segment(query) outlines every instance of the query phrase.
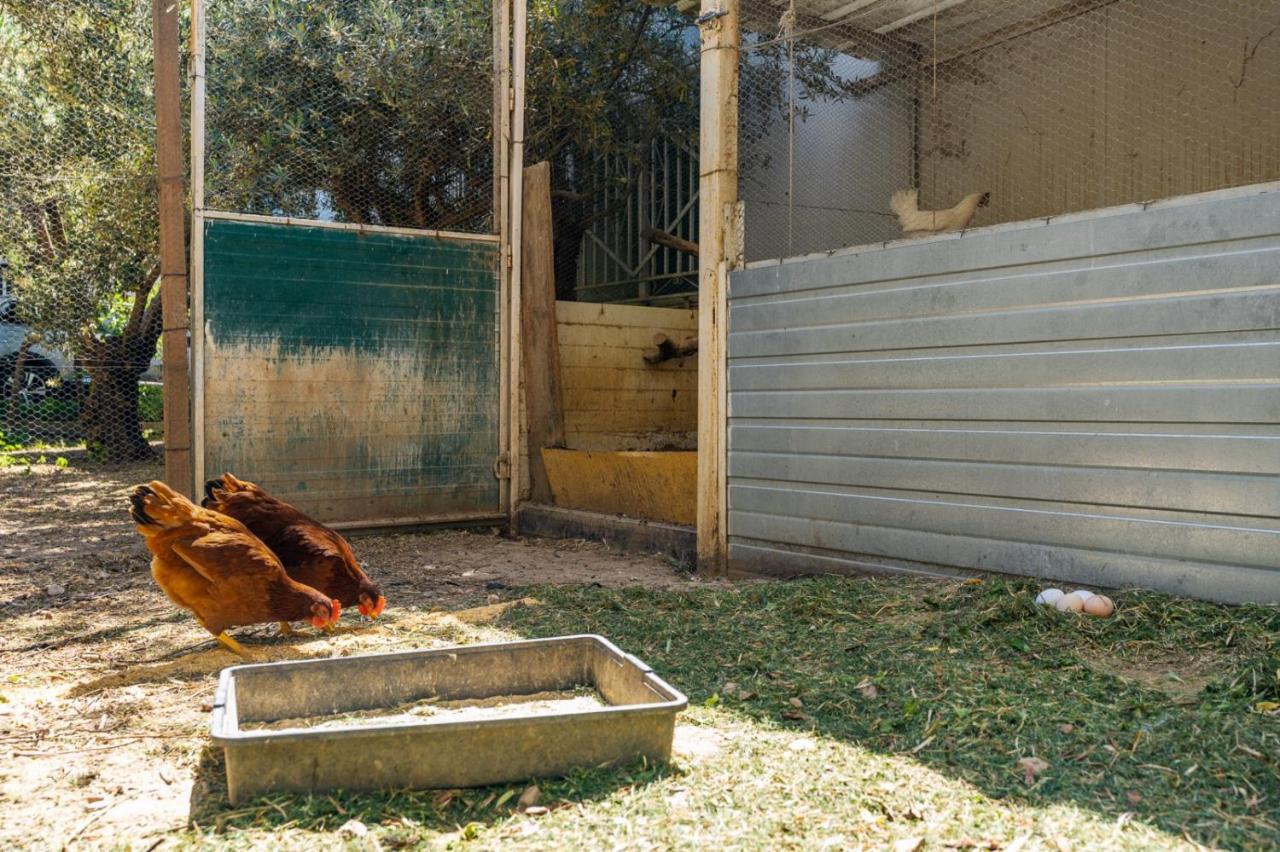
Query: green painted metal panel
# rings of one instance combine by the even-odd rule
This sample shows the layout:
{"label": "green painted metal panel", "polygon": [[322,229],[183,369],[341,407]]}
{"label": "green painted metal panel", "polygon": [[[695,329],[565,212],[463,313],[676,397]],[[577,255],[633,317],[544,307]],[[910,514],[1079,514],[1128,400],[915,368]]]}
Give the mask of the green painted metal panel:
{"label": "green painted metal panel", "polygon": [[324,520],[347,521],[491,515],[499,510],[499,485],[493,463],[499,452],[498,247],[495,243],[344,230],[325,227],[207,219],[204,236],[205,471],[211,476],[226,470],[259,483]]}

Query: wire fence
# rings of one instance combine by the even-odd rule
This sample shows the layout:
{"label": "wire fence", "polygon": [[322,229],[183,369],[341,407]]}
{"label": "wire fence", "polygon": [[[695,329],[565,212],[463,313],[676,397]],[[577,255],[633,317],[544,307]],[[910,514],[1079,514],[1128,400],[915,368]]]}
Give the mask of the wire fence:
{"label": "wire fence", "polygon": [[205,207],[220,211],[427,230],[491,233],[495,230],[493,109],[493,4],[487,0],[374,0],[205,0]]}
{"label": "wire fence", "polygon": [[984,0],[790,0],[745,0],[742,8],[740,194],[745,204],[747,260],[791,256],[932,233],[1016,221],[1280,179],[1280,7],[1269,0],[1040,0],[1013,3]]}
{"label": "wire fence", "polygon": [[551,165],[552,217],[557,298],[571,300],[677,306],[696,301],[698,94],[699,39],[693,16],[672,6],[608,0],[560,0],[545,4],[530,4],[527,59],[526,164],[548,161]]}
{"label": "wire fence", "polygon": [[27,459],[68,447],[87,447],[91,458],[116,462],[155,459],[162,421],[158,348],[161,328],[158,274],[150,4],[144,0],[50,3],[0,2],[0,467],[24,457],[14,451],[37,449]]}

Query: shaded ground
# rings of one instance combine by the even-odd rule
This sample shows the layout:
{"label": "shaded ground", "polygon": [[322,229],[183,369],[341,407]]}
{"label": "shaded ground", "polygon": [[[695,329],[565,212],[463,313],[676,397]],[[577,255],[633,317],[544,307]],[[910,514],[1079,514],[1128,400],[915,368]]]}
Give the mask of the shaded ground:
{"label": "shaded ground", "polygon": [[[588,770],[567,779],[541,781],[537,808],[517,810],[525,785],[474,790],[271,796],[233,809],[226,801],[221,756],[207,747],[208,702],[217,671],[237,660],[208,644],[190,618],[174,611],[150,582],[145,558],[120,509],[124,489],[151,471],[93,472],[0,471],[0,666],[8,679],[0,685],[0,845],[29,847],[373,849],[453,847],[571,849],[944,849],[1276,848],[1280,843],[1280,608],[1227,608],[1134,592],[1121,593],[1115,618],[1095,621],[1032,606],[1032,584],[841,580],[725,585],[692,582],[660,559],[631,559],[578,543],[519,542],[461,533],[362,538],[355,545],[388,590],[390,609],[376,626],[346,623],[337,635],[276,639],[269,628],[241,633],[256,659],[282,659],[588,631],[607,635],[690,695],[691,708],[680,718],[673,764]],[[63,520],[51,524],[45,508],[65,500]]]}

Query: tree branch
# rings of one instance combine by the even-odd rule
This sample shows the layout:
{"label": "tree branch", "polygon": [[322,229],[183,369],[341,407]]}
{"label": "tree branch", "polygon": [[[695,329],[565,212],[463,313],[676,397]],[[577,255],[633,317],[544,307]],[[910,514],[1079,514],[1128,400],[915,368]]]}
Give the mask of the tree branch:
{"label": "tree branch", "polygon": [[160,266],[158,261],[151,266],[143,279],[139,283],[135,290],[134,302],[131,308],[129,318],[124,329],[124,336],[133,337],[142,333],[145,314],[147,307],[147,298],[153,289],[160,274]]}
{"label": "tree branch", "polygon": [[50,241],[60,253],[65,253],[67,246],[67,239],[64,225],[61,217],[60,208],[56,199],[50,198],[44,203],[44,210],[46,226]]}
{"label": "tree branch", "polygon": [[669,248],[697,257],[700,253],[698,244],[659,229],[646,226],[641,235],[649,242]]}
{"label": "tree branch", "polygon": [[46,264],[52,264],[56,258],[56,251],[41,207],[35,201],[28,199],[22,202],[22,210],[30,225],[40,247],[41,257]]}

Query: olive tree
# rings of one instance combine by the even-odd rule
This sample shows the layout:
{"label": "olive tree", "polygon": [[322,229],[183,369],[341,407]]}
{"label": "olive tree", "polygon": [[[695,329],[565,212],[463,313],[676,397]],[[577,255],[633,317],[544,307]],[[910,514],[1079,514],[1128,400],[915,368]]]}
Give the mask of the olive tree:
{"label": "olive tree", "polygon": [[149,6],[130,0],[87,0],[58,3],[0,0],[0,242],[18,298],[17,319],[31,328],[27,344],[38,343],[67,352],[91,379],[80,415],[87,446],[99,457],[111,461],[142,460],[154,455],[141,434],[138,413],[138,380],[153,358],[161,329],[160,302],[155,296],[158,273],[156,191],[151,100]]}

